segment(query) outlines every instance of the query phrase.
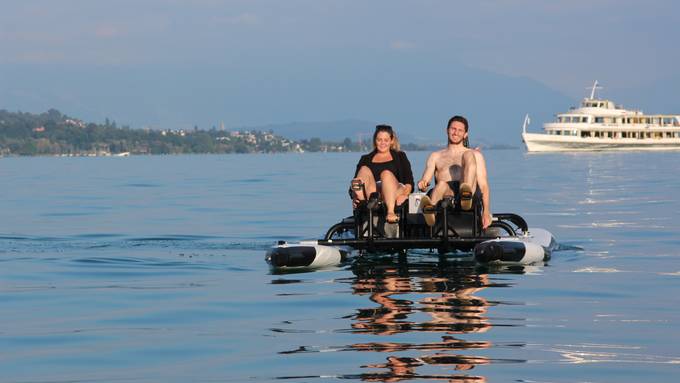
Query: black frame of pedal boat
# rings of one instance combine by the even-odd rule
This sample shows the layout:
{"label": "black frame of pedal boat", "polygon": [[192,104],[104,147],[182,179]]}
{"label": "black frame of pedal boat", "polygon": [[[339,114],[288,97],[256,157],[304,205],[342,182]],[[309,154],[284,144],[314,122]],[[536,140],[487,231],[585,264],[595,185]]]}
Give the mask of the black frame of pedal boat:
{"label": "black frame of pedal boat", "polygon": [[[316,242],[320,245],[329,246],[347,246],[357,250],[366,250],[370,252],[379,252],[402,251],[414,249],[437,249],[441,254],[457,250],[468,251],[473,249],[475,245],[485,241],[499,238],[499,236],[483,236],[465,237],[444,235],[437,237],[425,238],[389,238],[373,237],[373,225],[368,225],[368,236],[364,238],[356,238],[357,228],[357,222],[345,220],[331,227],[327,233],[325,238]],[[517,229],[524,234],[528,233],[528,226],[526,221],[519,215],[512,213],[493,214],[493,221],[490,227],[502,229],[512,237],[518,237]],[[333,229],[337,227],[355,231],[355,238],[347,239],[332,239]],[[442,227],[448,228],[448,215],[445,211],[442,217]],[[369,209],[368,222],[373,222],[373,212]],[[410,224],[404,223],[404,225],[411,225],[420,226],[417,224]]]}

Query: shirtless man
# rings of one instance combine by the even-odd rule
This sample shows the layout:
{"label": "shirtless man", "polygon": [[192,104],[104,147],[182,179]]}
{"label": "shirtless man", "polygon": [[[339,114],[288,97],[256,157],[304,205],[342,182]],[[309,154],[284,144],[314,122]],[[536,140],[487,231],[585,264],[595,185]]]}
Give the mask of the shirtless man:
{"label": "shirtless man", "polygon": [[[460,189],[461,209],[470,210],[472,206],[472,198],[478,187],[482,195],[483,210],[482,217],[482,225],[485,230],[491,223],[492,219],[490,205],[490,195],[484,158],[480,151],[467,148],[468,122],[463,116],[454,116],[449,121],[447,127],[448,144],[446,148],[432,153],[427,160],[426,167],[417,187],[423,192],[429,187],[431,179],[435,176],[436,183],[430,198],[424,196],[421,202],[422,206],[435,205],[444,197],[453,196],[452,181],[460,181]],[[425,213],[425,219],[429,226],[434,225],[435,213]]]}

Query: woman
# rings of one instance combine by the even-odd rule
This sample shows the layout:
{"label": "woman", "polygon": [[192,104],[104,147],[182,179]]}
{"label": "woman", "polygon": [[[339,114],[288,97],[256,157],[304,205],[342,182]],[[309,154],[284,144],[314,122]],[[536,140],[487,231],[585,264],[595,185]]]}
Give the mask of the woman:
{"label": "woman", "polygon": [[362,156],[356,167],[355,177],[352,181],[353,198],[355,205],[360,201],[364,200],[374,192],[379,192],[387,208],[386,220],[390,223],[395,223],[399,221],[399,217],[395,213],[395,206],[404,202],[413,188],[414,182],[410,163],[405,153],[401,151],[398,140],[390,125],[377,125],[373,137],[373,144],[374,150],[370,153]]}

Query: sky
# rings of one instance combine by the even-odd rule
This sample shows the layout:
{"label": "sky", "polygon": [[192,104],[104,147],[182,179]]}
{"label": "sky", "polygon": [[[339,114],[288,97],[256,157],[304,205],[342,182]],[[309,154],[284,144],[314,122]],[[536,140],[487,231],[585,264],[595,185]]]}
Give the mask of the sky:
{"label": "sky", "polygon": [[[680,2],[611,0],[421,1],[248,0],[244,1],[194,0],[0,0],[0,109],[41,112],[53,107],[71,116],[101,122],[105,116],[134,127],[205,128],[224,122],[226,128],[306,121],[360,120],[433,125],[457,110],[453,104],[467,107],[471,114],[483,116],[485,97],[555,100],[556,110],[538,111],[550,115],[567,109],[564,98],[577,101],[586,95],[586,88],[596,79],[604,86],[603,95],[653,107],[658,101],[676,109],[653,112],[680,113],[680,75],[677,69],[680,58]],[[522,120],[524,110],[502,110],[517,115],[511,121]],[[474,103],[467,104],[463,95],[474,95]],[[501,124],[506,120],[487,120],[486,124]],[[514,89],[497,90],[501,82]],[[451,95],[451,103],[441,101]]]}

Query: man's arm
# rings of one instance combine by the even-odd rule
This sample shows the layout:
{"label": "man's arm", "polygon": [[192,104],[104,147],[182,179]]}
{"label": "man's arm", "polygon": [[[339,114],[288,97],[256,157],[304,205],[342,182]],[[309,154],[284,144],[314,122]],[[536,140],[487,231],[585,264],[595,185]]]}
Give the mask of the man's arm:
{"label": "man's arm", "polygon": [[490,205],[490,190],[489,186],[486,166],[484,158],[482,154],[479,150],[474,150],[477,167],[477,175],[476,173],[477,185],[482,193],[483,213],[483,228],[485,229],[492,223],[492,215]]}
{"label": "man's arm", "polygon": [[436,169],[436,163],[437,155],[436,157],[437,152],[432,152],[428,158],[425,169],[424,168],[423,174],[417,185],[420,191],[424,191],[428,188],[433,177]]}

